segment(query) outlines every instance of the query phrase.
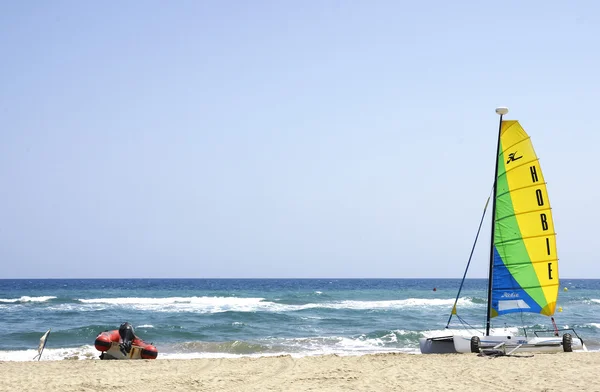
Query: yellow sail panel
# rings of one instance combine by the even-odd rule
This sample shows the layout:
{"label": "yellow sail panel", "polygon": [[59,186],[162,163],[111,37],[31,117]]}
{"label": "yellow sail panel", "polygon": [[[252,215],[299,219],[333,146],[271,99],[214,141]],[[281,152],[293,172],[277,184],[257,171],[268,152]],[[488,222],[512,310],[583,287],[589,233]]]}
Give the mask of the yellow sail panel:
{"label": "yellow sail panel", "polygon": [[539,237],[528,238],[522,239],[526,247],[529,251],[529,256],[532,263],[540,263],[553,261],[557,261],[556,241],[547,240],[548,236],[541,236]]}
{"label": "yellow sail panel", "polygon": [[[541,210],[524,213],[515,216],[519,224],[520,234],[523,239],[538,236],[550,236],[554,237],[554,226],[551,217],[551,211],[549,210]],[[528,250],[530,254],[534,250]]]}

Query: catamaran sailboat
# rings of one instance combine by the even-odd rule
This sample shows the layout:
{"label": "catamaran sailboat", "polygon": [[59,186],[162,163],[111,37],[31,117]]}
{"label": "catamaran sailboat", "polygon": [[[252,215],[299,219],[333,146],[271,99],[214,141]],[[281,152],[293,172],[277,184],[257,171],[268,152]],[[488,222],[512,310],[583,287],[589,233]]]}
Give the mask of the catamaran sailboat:
{"label": "catamaran sailboat", "polygon": [[[539,162],[529,137],[517,120],[503,120],[503,116],[508,113],[508,108],[500,107],[495,110],[500,116],[492,204],[492,220],[485,331],[448,329],[452,316],[457,314],[457,304],[460,294],[460,288],[443,335],[419,339],[421,353],[468,353],[493,348],[514,351],[561,351],[586,350],[582,340],[573,329],[557,329],[553,316],[555,312],[559,289],[558,264],[556,237],[546,185]],[[491,318],[515,312],[539,313],[551,318],[553,329],[542,331],[524,332],[522,336],[513,336],[511,332],[491,329]],[[463,279],[463,284],[470,262],[470,258]],[[483,215],[479,227],[483,222]]]}

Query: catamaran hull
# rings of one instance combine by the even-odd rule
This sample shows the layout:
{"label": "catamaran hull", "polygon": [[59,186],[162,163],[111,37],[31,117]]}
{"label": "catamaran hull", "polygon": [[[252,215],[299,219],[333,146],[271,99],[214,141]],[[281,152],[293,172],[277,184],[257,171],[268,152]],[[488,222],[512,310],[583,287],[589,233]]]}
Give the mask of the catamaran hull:
{"label": "catamaran hull", "polygon": [[[517,352],[558,352],[578,350],[585,350],[583,343],[580,339],[573,337],[571,340],[571,346],[566,349],[563,345],[563,337],[539,337],[529,338],[522,336],[511,336],[501,335],[499,336],[485,336],[479,337],[478,347],[481,349],[491,349],[500,345],[504,345],[504,350],[507,352],[518,347]],[[458,336],[454,336],[453,342],[455,350],[460,353],[470,353],[474,351],[472,347],[472,337]]]}
{"label": "catamaran hull", "polygon": [[431,338],[419,338],[420,352],[423,354],[440,354],[457,353],[454,344],[454,340],[453,336],[445,336],[447,337]]}
{"label": "catamaran hull", "polygon": [[[572,337],[570,349],[565,350],[562,337],[539,337],[529,338],[521,336],[497,335],[495,336],[478,336],[479,340],[477,345],[478,349],[490,349],[502,344],[504,351],[508,352],[518,347],[517,352],[549,352],[574,351],[588,351],[580,338]],[[473,349],[471,339],[477,335],[456,334],[454,335],[440,336],[432,338],[419,338],[419,347],[422,354],[443,354],[470,353],[479,351]]]}
{"label": "catamaran hull", "polygon": [[[563,345],[563,337],[539,337],[529,338],[522,336],[513,336],[501,335],[499,336],[491,336],[479,337],[478,347],[481,349],[491,349],[499,345],[503,345],[506,353],[518,347],[517,352],[558,352],[567,351]],[[472,336],[462,335],[454,335],[450,336],[431,338],[419,338],[420,350],[422,354],[468,353],[473,353],[472,342]],[[573,337],[571,341],[571,350],[576,351],[586,351],[585,346],[579,338]]]}
{"label": "catamaran hull", "polygon": [[[454,343],[454,337],[461,336],[470,339],[473,335],[478,333],[478,330],[448,329],[442,332],[441,331],[433,334],[434,335],[428,337],[419,339],[420,350],[422,354],[434,354],[457,353]],[[504,330],[501,328],[497,333]]]}

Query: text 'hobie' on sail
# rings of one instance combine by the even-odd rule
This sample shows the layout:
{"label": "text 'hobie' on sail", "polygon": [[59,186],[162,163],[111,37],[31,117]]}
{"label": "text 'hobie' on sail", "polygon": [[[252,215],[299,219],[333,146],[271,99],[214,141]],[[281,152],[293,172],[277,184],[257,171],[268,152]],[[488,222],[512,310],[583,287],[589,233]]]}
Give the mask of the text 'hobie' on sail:
{"label": "text 'hobie' on sail", "polygon": [[[492,215],[486,319],[485,325],[479,331],[475,328],[450,329],[449,325],[454,314],[458,319],[457,305],[473,252],[470,258],[444,333],[419,339],[421,353],[466,353],[495,348],[525,351],[561,351],[586,350],[582,340],[573,329],[558,329],[553,317],[557,304],[559,288],[558,261],[555,232],[547,189],[538,158],[528,135],[517,120],[502,120],[509,109],[502,107],[495,110],[500,116],[492,204]],[[491,329],[491,319],[505,314],[526,312],[549,316],[554,328],[546,330],[527,331],[524,327],[522,336],[514,336],[505,329],[501,332]],[[478,228],[481,229],[488,202]],[[473,249],[479,236],[478,230]]]}

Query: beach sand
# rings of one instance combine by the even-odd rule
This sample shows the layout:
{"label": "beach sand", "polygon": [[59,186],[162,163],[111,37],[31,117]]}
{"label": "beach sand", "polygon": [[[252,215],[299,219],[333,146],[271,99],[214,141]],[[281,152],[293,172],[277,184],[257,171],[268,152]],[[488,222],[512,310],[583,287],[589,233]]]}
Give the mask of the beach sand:
{"label": "beach sand", "polygon": [[532,357],[510,357],[486,358],[471,354],[422,355],[400,354],[384,354],[340,357],[335,355],[295,358],[290,356],[225,359],[169,359],[125,361],[75,360],[28,362],[0,362],[0,391],[120,391],[124,392],[137,391],[517,391],[600,391],[600,352],[579,353],[536,354]]}

